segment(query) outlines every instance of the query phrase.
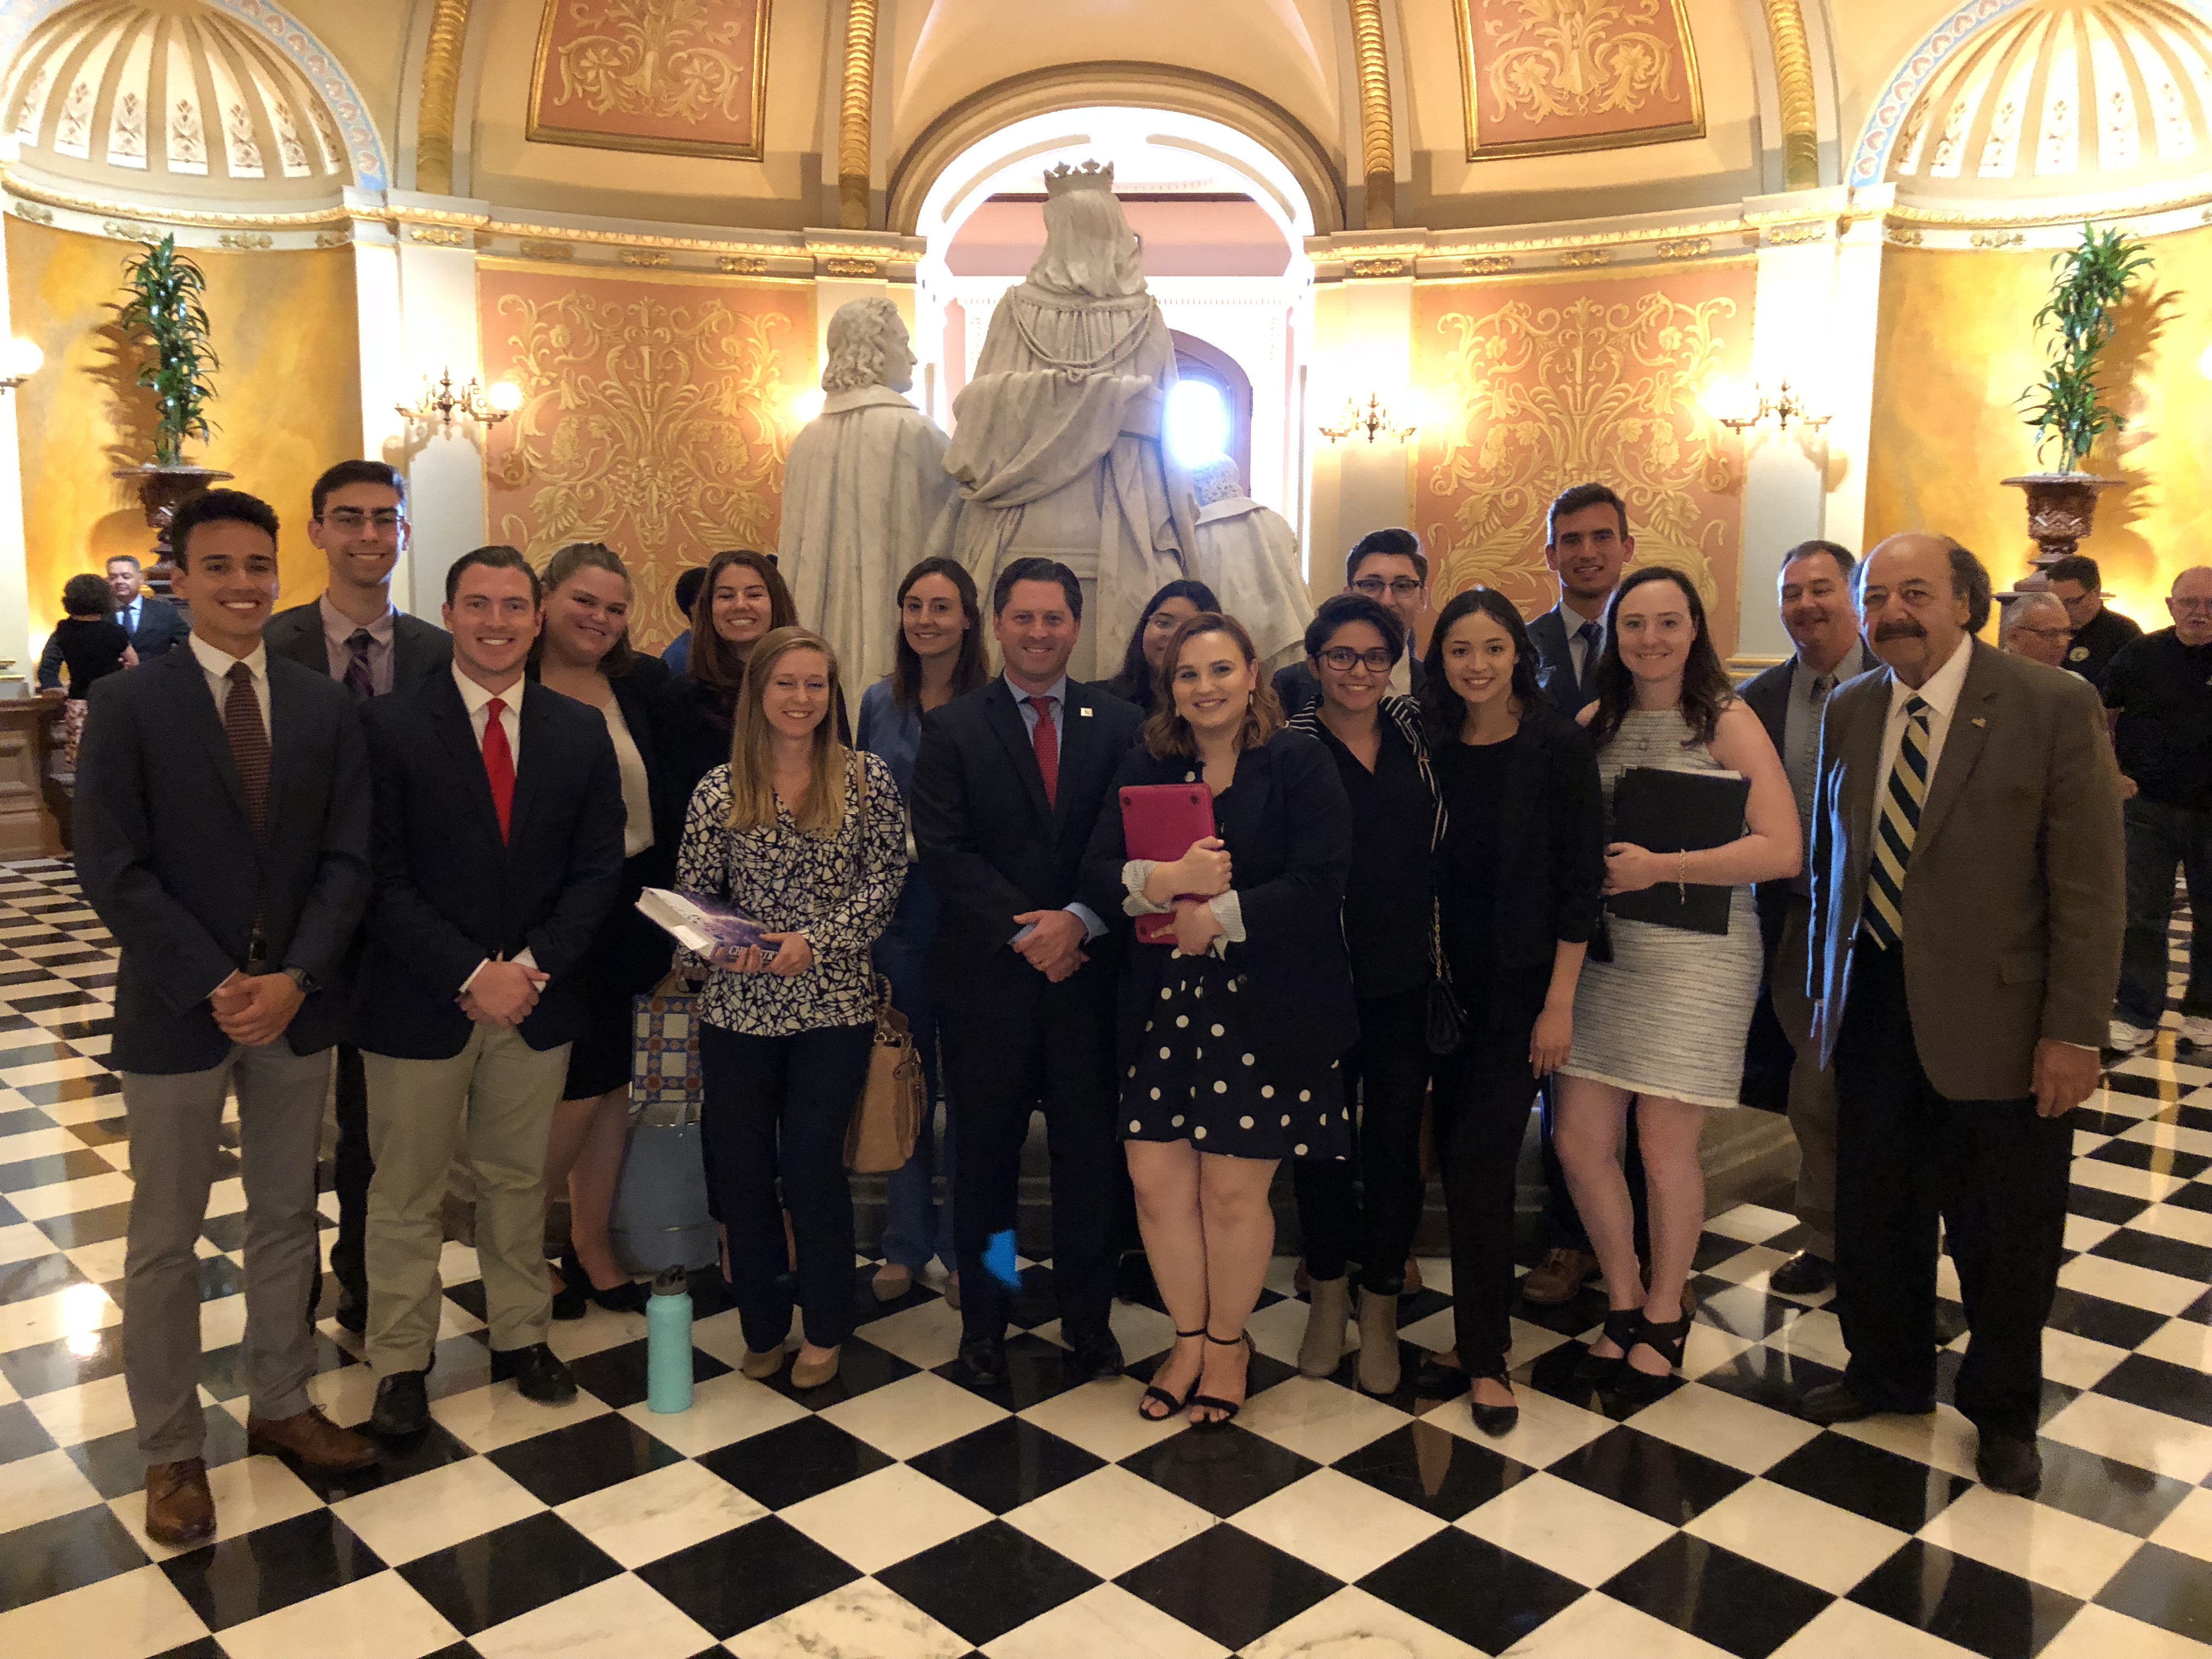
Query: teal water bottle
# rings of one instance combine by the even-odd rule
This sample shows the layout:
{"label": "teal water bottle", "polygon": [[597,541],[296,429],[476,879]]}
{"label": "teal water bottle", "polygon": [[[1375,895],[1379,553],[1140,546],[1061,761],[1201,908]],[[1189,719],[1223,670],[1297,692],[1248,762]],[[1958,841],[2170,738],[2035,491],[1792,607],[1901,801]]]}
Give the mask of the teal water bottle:
{"label": "teal water bottle", "polygon": [[693,1370],[691,1336],[692,1305],[684,1270],[676,1267],[664,1272],[655,1279],[647,1310],[648,1352],[648,1407],[655,1413],[675,1413],[688,1410],[692,1403]]}

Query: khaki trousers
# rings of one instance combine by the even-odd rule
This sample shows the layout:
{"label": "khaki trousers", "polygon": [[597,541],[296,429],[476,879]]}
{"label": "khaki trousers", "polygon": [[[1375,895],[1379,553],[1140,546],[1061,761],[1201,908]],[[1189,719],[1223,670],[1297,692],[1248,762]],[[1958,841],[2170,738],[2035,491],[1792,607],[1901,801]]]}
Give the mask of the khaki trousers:
{"label": "khaki trousers", "polygon": [[465,1147],[477,1175],[476,1241],[493,1349],[506,1352],[544,1342],[550,1322],[551,1289],[542,1251],[546,1200],[543,1177],[551,1122],[566,1076],[568,1046],[533,1051],[516,1030],[478,1023],[461,1053],[447,1060],[410,1060],[364,1052],[370,1142],[376,1170],[368,1192],[365,1263],[370,1289],[367,1344],[369,1361],[378,1377],[428,1368],[440,1329],[442,1206],[454,1158]]}
{"label": "khaki trousers", "polygon": [[1830,1262],[1836,1260],[1837,1101],[1833,1073],[1820,1067],[1811,1035],[1812,1005],[1808,988],[1810,901],[1802,896],[1791,895],[1773,961],[1770,988],[1775,1014],[1796,1053],[1789,1086],[1788,1113],[1802,1155],[1795,1201],[1796,1214],[1808,1231],[1804,1250]]}

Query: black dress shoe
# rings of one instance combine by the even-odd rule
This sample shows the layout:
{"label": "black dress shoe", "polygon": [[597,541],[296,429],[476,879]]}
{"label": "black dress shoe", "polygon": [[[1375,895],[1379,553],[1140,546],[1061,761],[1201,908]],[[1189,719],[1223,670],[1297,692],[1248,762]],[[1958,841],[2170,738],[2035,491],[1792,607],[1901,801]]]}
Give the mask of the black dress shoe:
{"label": "black dress shoe", "polygon": [[368,1314],[366,1297],[356,1297],[351,1292],[342,1291],[333,1316],[337,1323],[343,1328],[356,1335],[365,1334]]}
{"label": "black dress shoe", "polygon": [[572,1373],[547,1345],[542,1343],[509,1351],[493,1350],[489,1358],[492,1382],[514,1380],[520,1395],[539,1403],[563,1406],[574,1399],[577,1389]]}
{"label": "black dress shoe", "polygon": [[957,1362],[956,1380],[971,1388],[989,1389],[1003,1385],[1008,1379],[1008,1362],[1004,1339],[991,1338],[963,1340]]}
{"label": "black dress shoe", "polygon": [[1079,1382],[1086,1382],[1103,1377],[1110,1378],[1121,1374],[1127,1361],[1117,1339],[1109,1330],[1075,1339],[1062,1362],[1064,1370]]}
{"label": "black dress shoe", "polygon": [[1471,1385],[1469,1373],[1462,1366],[1443,1364],[1432,1358],[1424,1361],[1418,1370],[1413,1381],[1413,1391],[1417,1399],[1437,1401],[1451,1399],[1468,1391]]}
{"label": "black dress shoe", "polygon": [[2034,1440],[1996,1432],[1984,1432],[1980,1435],[1976,1462],[1978,1477],[1984,1486],[1996,1492],[2032,1498],[2039,1491],[2043,1473],[2039,1455]]}
{"label": "black dress shoe", "polygon": [[1846,1382],[1840,1381],[1808,1389],[1800,1399],[1797,1413],[1805,1419],[1825,1426],[1863,1420],[1879,1414],[1923,1415],[1934,1412],[1933,1401],[1902,1406],[1877,1403],[1864,1399]]}
{"label": "black dress shoe", "polygon": [[1831,1288],[1835,1284],[1835,1269],[1832,1262],[1808,1252],[1801,1252],[1770,1273],[1770,1287],[1778,1293],[1796,1297],[1814,1296]]}
{"label": "black dress shoe", "polygon": [[[1473,1420],[1477,1429],[1489,1437],[1500,1438],[1510,1433],[1517,1425],[1520,1412],[1517,1403],[1502,1407],[1485,1404],[1479,1400],[1470,1400],[1470,1407]],[[1511,1386],[1509,1379],[1500,1375],[1491,1379],[1504,1383],[1510,1391]]]}
{"label": "black dress shoe", "polygon": [[385,1437],[401,1437],[420,1432],[429,1425],[425,1370],[390,1374],[379,1382],[369,1421],[371,1430]]}

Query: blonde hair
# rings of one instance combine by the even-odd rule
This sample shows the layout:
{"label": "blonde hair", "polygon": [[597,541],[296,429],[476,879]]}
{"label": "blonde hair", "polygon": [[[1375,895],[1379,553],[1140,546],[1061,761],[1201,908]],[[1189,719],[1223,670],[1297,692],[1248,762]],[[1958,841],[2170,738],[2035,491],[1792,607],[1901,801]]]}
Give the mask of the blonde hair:
{"label": "blonde hair", "polygon": [[787,626],[771,630],[752,648],[736,707],[729,764],[730,828],[742,831],[771,829],[777,820],[769,723],[764,707],[765,691],[782,656],[800,649],[819,653],[825,661],[828,684],[824,709],[813,733],[813,749],[805,799],[793,811],[799,830],[821,840],[836,836],[843,828],[848,750],[837,737],[835,714],[842,696],[836,656],[825,640],[804,628]]}

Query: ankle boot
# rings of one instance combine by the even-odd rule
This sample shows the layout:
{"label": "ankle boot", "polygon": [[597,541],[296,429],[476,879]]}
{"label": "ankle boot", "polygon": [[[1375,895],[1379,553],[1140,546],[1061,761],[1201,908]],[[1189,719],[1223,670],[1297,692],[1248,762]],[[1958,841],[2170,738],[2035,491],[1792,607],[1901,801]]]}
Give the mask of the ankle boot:
{"label": "ankle boot", "polygon": [[1313,1282],[1310,1286],[1310,1309],[1297,1363],[1301,1373],[1310,1377],[1328,1377],[1336,1371],[1344,1352],[1350,1309],[1348,1280],[1341,1275],[1333,1279]]}
{"label": "ankle boot", "polygon": [[1359,1298],[1358,1320],[1360,1336],[1358,1381],[1360,1389],[1373,1395],[1394,1395],[1401,1383],[1401,1366],[1397,1328],[1397,1297],[1362,1289]]}

